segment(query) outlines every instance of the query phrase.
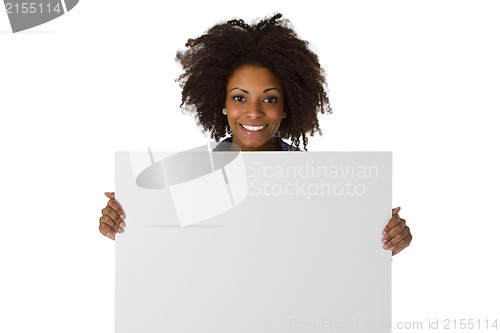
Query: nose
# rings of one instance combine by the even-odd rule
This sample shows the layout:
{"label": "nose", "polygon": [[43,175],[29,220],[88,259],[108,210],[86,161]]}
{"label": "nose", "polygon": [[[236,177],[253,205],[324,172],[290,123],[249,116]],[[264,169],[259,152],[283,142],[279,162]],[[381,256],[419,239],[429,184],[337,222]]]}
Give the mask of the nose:
{"label": "nose", "polygon": [[248,119],[256,119],[261,118],[265,116],[265,113],[262,108],[259,102],[256,102],[249,104],[245,114]]}

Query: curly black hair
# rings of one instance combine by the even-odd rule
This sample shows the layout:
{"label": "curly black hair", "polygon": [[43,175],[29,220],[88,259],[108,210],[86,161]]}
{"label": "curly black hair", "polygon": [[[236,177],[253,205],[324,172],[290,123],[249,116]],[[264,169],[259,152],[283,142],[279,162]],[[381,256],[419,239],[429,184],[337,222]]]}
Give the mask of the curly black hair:
{"label": "curly black hair", "polygon": [[282,13],[250,25],[239,18],[215,25],[203,35],[195,39],[189,39],[185,45],[187,49],[177,52],[176,59],[181,65],[184,71],[177,79],[182,89],[182,107],[189,112],[194,112],[204,131],[211,132],[211,137],[217,141],[231,133],[226,117],[220,111],[225,106],[227,83],[234,70],[243,65],[260,65],[272,71],[281,81],[284,91],[284,111],[287,115],[281,124],[276,135],[286,139],[290,138],[293,145],[299,148],[301,136],[305,151],[308,141],[307,134],[313,135],[317,132],[322,135],[318,120],[318,113],[331,113],[324,70],[320,66],[317,55],[309,49],[308,42],[299,38],[288,20],[282,18]]}

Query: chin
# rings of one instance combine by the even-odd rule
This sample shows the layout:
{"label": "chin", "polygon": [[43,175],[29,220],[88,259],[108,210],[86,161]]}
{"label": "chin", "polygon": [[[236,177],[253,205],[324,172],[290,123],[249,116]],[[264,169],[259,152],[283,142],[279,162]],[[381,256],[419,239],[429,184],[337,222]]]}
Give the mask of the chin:
{"label": "chin", "polygon": [[258,142],[253,141],[249,142],[242,142],[246,147],[254,149],[258,149],[258,148],[263,146],[264,144],[264,142]]}

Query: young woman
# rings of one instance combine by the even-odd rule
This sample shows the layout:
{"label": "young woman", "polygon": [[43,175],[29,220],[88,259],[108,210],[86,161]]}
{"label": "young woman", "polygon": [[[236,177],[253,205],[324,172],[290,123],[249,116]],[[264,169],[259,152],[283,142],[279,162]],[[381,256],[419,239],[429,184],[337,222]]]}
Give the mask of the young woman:
{"label": "young woman", "polygon": [[[217,141],[227,136],[222,142],[231,142],[239,146],[242,151],[287,151],[300,150],[301,139],[304,151],[308,142],[307,136],[321,132],[318,121],[318,113],[331,113],[327,92],[326,80],[316,54],[309,49],[307,41],[301,40],[280,13],[270,18],[251,25],[241,20],[233,20],[213,26],[203,35],[186,43],[186,50],[177,52],[177,60],[185,71],[178,79],[182,89],[182,105],[186,111],[195,113],[199,125]],[[399,207],[393,210],[393,215],[383,232],[382,245],[386,250],[391,250],[394,256],[411,243],[412,235],[404,220],[399,217]],[[109,200],[102,212],[99,229],[102,234],[112,239],[125,228],[125,212],[114,197],[114,193],[105,193]],[[290,139],[292,144],[285,143],[281,138]],[[224,150],[220,144],[214,150]]]}

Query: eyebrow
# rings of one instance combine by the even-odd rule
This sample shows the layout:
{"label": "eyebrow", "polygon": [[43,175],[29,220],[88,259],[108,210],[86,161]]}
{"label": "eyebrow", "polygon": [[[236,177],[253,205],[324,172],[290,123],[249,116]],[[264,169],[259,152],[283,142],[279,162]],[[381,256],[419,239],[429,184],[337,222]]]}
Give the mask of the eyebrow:
{"label": "eyebrow", "polygon": [[[237,87],[230,89],[230,92],[237,89],[242,91],[243,92],[247,94],[250,94],[247,90]],[[276,90],[281,93],[280,90],[274,87],[273,87],[266,89],[262,92],[265,93],[266,93],[272,90]]]}

